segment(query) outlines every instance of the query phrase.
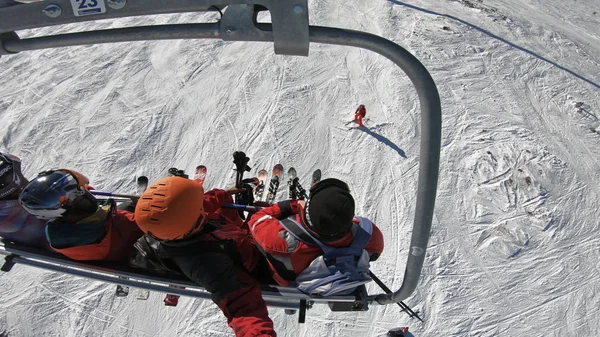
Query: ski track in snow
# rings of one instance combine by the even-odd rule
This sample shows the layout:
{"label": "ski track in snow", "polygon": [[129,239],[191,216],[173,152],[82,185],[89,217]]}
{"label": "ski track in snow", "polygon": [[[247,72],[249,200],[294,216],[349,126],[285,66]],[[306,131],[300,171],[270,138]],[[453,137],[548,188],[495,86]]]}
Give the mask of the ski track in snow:
{"label": "ski track in snow", "polygon": [[[597,336],[600,332],[600,243],[598,226],[600,190],[596,183],[600,169],[599,25],[595,7],[586,1],[555,3],[503,0],[492,3],[472,0],[346,2],[338,0],[311,0],[310,23],[367,31],[394,41],[416,55],[434,77],[442,100],[443,126],[440,177],[432,233],[419,287],[405,302],[419,312],[425,323],[409,319],[396,305],[372,305],[368,312],[334,313],[322,305],[309,309],[305,325],[276,308],[269,308],[279,336],[381,336],[390,328],[409,325],[413,336]],[[420,112],[415,89],[405,74],[390,61],[372,52],[348,47],[311,44],[309,58],[274,55],[272,44],[199,40],[122,43],[25,52],[0,58],[3,95],[0,99],[0,150],[14,152],[24,160],[23,169],[27,177],[52,167],[68,167],[85,173],[97,189],[121,192],[134,191],[136,175],[147,175],[151,182],[164,176],[170,166],[192,172],[199,163],[209,168],[204,186],[223,188],[234,183],[231,153],[242,149],[251,159],[252,174],[281,162],[286,170],[293,165],[306,188],[315,169],[320,168],[324,176],[344,179],[353,191],[358,215],[369,217],[381,228],[387,244],[380,259],[372,264],[373,271],[394,291],[401,286],[411,232],[418,175]],[[151,293],[147,301],[114,297],[115,286],[17,265],[10,273],[0,273],[0,330],[11,336],[229,336],[233,334],[214,303],[182,297],[177,308],[163,306],[161,293]],[[107,28],[216,19],[217,14],[185,14],[113,20],[88,26]],[[343,124],[352,119],[357,104],[367,105],[367,129],[347,129]],[[60,33],[77,28],[73,25],[41,29],[39,35]],[[283,183],[276,202],[288,196]],[[381,292],[374,283],[369,285],[370,293]],[[39,33],[20,32],[22,38]]]}

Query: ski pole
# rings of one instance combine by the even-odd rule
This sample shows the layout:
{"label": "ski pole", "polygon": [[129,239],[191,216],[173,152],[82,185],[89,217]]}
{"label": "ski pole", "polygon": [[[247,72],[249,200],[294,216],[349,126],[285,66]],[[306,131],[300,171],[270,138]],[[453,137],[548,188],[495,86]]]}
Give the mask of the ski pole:
{"label": "ski pole", "polygon": [[[410,318],[415,317],[421,321],[422,322],[424,322],[413,310],[404,303],[401,300],[400,302],[396,302],[401,309],[406,312],[409,316]],[[391,294],[393,292],[378,278],[377,278],[375,274],[371,271],[369,271],[370,274],[374,282],[380,286],[387,294]]]}
{"label": "ski pole", "polygon": [[[236,151],[233,155],[234,159],[233,163],[235,164],[236,168],[236,188],[241,189],[242,185],[243,175],[245,171],[249,171],[252,169],[247,165],[250,159],[246,155],[243,151]],[[243,196],[239,192],[236,196],[236,202]]]}
{"label": "ski pole", "polygon": [[96,190],[89,190],[90,193],[95,195],[104,196],[116,197],[134,199],[139,199],[140,196],[123,194],[109,192]]}
{"label": "ski pole", "polygon": [[229,203],[223,205],[223,208],[227,208],[236,209],[241,211],[256,212],[262,209],[263,209],[263,207],[255,206],[251,206],[240,204],[233,204]]}
{"label": "ski pole", "polygon": [[[259,206],[253,206],[238,204],[227,203],[223,205],[223,208],[235,209],[243,211],[256,212],[264,208]],[[105,196],[122,198],[133,199],[138,199],[140,196],[123,194],[109,192],[96,190],[89,190],[92,194],[100,196]]]}
{"label": "ski pole", "polygon": [[[235,164],[236,168],[236,187],[239,191],[243,188],[243,176],[244,172],[248,171],[248,172],[252,169],[247,165],[250,159],[246,155],[243,151],[236,151],[233,155],[234,159],[233,163]],[[240,192],[235,195],[235,202],[242,204],[247,204],[252,203],[252,199],[248,200],[245,197],[244,192]],[[241,219],[245,220],[245,216],[242,210],[239,210],[238,213]]]}

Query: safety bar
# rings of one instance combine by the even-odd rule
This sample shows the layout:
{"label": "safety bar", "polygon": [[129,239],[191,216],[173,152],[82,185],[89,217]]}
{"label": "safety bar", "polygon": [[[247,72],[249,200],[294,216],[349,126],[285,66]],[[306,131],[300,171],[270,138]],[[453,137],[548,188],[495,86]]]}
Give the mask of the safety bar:
{"label": "safety bar", "polygon": [[[71,260],[59,254],[34,247],[29,247],[16,243],[0,241],[0,255],[7,255],[6,266],[2,269],[7,271],[11,268],[10,264],[20,264],[110,283],[125,285],[133,287],[204,299],[211,299],[210,293],[196,284],[184,278],[170,278],[154,275],[135,268],[112,265],[106,262],[83,262]],[[357,301],[354,295],[321,297],[306,295],[295,288],[264,284],[261,287],[263,298],[268,306],[299,310],[302,301],[318,304],[325,304],[341,302],[350,303]]]}
{"label": "safety bar", "polygon": [[[402,285],[398,290],[390,294],[380,294],[375,296],[377,303],[384,304],[399,302],[410,296],[417,286],[424,261],[431,228],[437,188],[441,140],[441,107],[439,95],[435,83],[426,68],[409,52],[395,43],[373,34],[343,29],[314,26],[307,26],[310,42],[357,47],[373,51],[391,60],[407,74],[415,87],[419,97],[421,112],[421,131],[418,186],[413,227],[408,257]],[[21,40],[11,30],[15,27],[31,28],[48,24],[49,20],[28,20],[23,23],[9,16],[6,11],[33,4],[14,6],[0,9],[0,32],[6,32],[0,38],[5,53],[16,53],[21,51],[98,43],[147,40],[211,38],[229,41],[275,41],[275,53],[285,50],[286,52],[299,51],[295,46],[303,45],[303,36],[296,30],[297,34],[277,35],[277,29],[286,29],[274,23],[289,17],[288,7],[297,1],[280,0],[264,1],[239,1],[245,4],[259,3],[277,7],[276,3],[281,3],[280,12],[271,12],[273,24],[255,23],[256,11],[261,9],[253,6],[237,5],[228,5],[220,22],[145,27],[125,28],[42,37]],[[158,0],[142,0],[153,6],[139,5],[139,1],[129,0],[125,8],[134,3],[145,8],[134,15],[184,11],[185,6],[194,7],[190,3],[198,4],[204,2],[199,0],[181,1],[173,1],[174,10],[159,7]],[[117,14],[107,10],[109,17],[133,16],[135,11]],[[61,5],[69,4],[68,0],[56,1]],[[88,17],[69,18],[74,22]],[[2,21],[11,18],[9,25]],[[287,47],[278,50],[277,44]],[[222,0],[210,2],[223,4]],[[170,1],[165,6],[172,6]],[[19,13],[22,17],[24,11]]]}

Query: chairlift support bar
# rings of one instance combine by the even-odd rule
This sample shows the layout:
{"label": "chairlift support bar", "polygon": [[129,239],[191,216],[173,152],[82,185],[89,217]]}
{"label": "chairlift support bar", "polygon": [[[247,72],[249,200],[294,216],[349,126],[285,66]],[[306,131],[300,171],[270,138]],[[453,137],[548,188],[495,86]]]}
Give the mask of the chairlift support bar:
{"label": "chairlift support bar", "polygon": [[[21,264],[43,269],[106,282],[151,290],[204,299],[210,299],[210,293],[191,281],[171,278],[167,278],[142,272],[138,269],[123,266],[118,269],[107,267],[101,262],[95,263],[89,263],[71,260],[59,254],[32,247],[28,247],[15,243],[0,241],[0,255],[5,255],[5,263],[7,272],[13,264]],[[262,296],[268,306],[298,310],[302,301],[313,303],[326,304],[334,302],[355,302],[355,298],[351,296],[312,297],[294,288],[271,285],[262,285]],[[180,288],[169,287],[175,286]]]}
{"label": "chairlift support bar", "polygon": [[[409,297],[416,288],[423,265],[431,228],[437,188],[441,138],[441,107],[439,95],[435,84],[427,69],[409,52],[395,43],[373,34],[343,29],[308,25],[307,0],[278,0],[234,1],[172,0],[167,3],[159,0],[105,0],[109,2],[127,3],[120,9],[113,9],[108,6],[105,14],[77,17],[71,12],[69,0],[59,0],[52,3],[63,8],[62,14],[55,18],[49,18],[43,11],[50,2],[30,3],[1,8],[4,0],[0,0],[0,55],[29,50],[91,44],[149,40],[210,38],[228,41],[251,41],[274,42],[275,54],[308,55],[308,42],[357,47],[373,51],[389,59],[401,68],[411,80],[419,96],[421,112],[421,131],[418,186],[410,248],[402,285],[398,290],[390,294],[379,294],[374,297],[380,305],[399,302]],[[214,23],[187,24],[125,28],[75,33],[24,39],[18,37],[15,30],[37,28],[62,24],[141,15],[203,11],[211,10],[215,6],[226,9],[221,20]],[[255,19],[258,11],[263,9],[262,5],[271,11],[272,24],[257,23]]]}
{"label": "chairlift support bar", "polygon": [[[251,41],[244,36],[259,36],[264,35],[272,37],[269,41],[274,41],[275,53],[280,54],[307,56],[309,43],[308,30],[308,7],[307,0],[148,0],[96,0],[105,4],[105,13],[80,16],[76,16],[76,0],[57,0],[52,2],[42,1],[0,8],[0,34],[22,30],[105,19],[161,14],[214,11],[227,7],[226,13],[222,18],[224,34],[222,39],[226,41]],[[256,28],[254,24],[257,11],[263,8],[270,10],[273,31],[268,33]],[[187,37],[171,37],[177,39]]]}

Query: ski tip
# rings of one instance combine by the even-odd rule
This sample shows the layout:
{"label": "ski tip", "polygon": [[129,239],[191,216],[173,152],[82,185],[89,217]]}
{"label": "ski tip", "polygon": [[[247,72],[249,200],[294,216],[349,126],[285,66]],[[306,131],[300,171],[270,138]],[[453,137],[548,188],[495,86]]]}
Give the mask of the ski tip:
{"label": "ski tip", "polygon": [[137,189],[142,192],[148,187],[149,181],[148,177],[144,176],[139,176],[137,179],[136,184],[137,182]]}
{"label": "ski tip", "polygon": [[257,177],[263,182],[265,181],[268,175],[268,174],[267,170],[263,169],[262,169],[257,173]]}
{"label": "ski tip", "polygon": [[320,169],[316,169],[313,173],[312,178],[312,184],[313,186],[321,180],[321,171]]}
{"label": "ski tip", "polygon": [[283,169],[284,169],[282,165],[280,164],[276,164],[273,168],[273,174],[275,175],[279,175],[283,173]]}

